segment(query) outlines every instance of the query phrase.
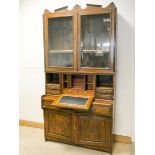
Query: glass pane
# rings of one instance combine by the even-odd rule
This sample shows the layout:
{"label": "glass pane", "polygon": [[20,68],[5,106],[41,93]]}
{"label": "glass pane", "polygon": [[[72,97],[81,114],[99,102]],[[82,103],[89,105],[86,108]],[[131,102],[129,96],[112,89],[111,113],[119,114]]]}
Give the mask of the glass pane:
{"label": "glass pane", "polygon": [[101,14],[97,15],[92,15],[82,16],[81,19],[81,67],[91,67],[102,68],[109,67],[110,63],[110,14]]}
{"label": "glass pane", "polygon": [[48,19],[48,45],[49,55],[48,64],[49,66],[64,67],[72,67],[73,65],[73,44],[72,39],[73,41],[72,30],[72,17],[62,17],[60,18],[52,18]]}
{"label": "glass pane", "polygon": [[73,65],[73,54],[71,53],[49,53],[49,55],[48,60],[49,58],[48,64],[49,66],[64,67],[72,67]]}

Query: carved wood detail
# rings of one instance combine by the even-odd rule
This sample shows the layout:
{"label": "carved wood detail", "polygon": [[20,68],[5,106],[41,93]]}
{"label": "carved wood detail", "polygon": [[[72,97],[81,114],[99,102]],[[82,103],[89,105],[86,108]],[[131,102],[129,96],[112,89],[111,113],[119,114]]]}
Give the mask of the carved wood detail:
{"label": "carved wood detail", "polygon": [[[83,9],[83,10],[89,10],[90,8],[90,10],[93,9],[100,10],[105,8],[106,9],[112,9],[116,8],[114,2],[111,3],[107,6],[103,8],[102,5],[88,4],[85,9]],[[63,12],[67,11],[68,13],[69,9],[68,11],[68,6],[64,6],[64,7],[53,10],[56,12]],[[76,11],[74,12],[81,10],[82,10],[81,5],[80,7],[80,5],[76,4],[73,8],[72,11]],[[50,12],[47,8],[46,10],[45,8],[44,13],[53,13],[51,12]]]}
{"label": "carved wood detail", "polygon": [[112,9],[116,8],[114,2],[112,2],[106,7],[104,8]]}
{"label": "carved wood detail", "polygon": [[45,8],[44,13],[50,13],[50,12],[47,8],[46,10]]}
{"label": "carved wood detail", "polygon": [[81,9],[81,6],[77,4],[73,7],[73,10],[77,11]]}
{"label": "carved wood detail", "polygon": [[66,7],[62,7],[54,10],[55,12],[60,11],[68,10],[68,8],[67,10],[68,6],[64,6]]}

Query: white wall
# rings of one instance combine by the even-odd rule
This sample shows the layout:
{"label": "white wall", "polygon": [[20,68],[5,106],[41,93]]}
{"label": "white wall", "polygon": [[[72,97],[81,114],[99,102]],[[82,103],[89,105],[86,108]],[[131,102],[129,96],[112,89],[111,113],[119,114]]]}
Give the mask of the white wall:
{"label": "white wall", "polygon": [[[44,86],[45,79],[44,74],[43,37],[43,30],[42,15],[45,9],[52,11],[57,8],[62,7],[68,5],[70,10],[76,4],[81,5],[83,9],[86,3],[102,4],[103,7],[108,5],[112,0],[84,0],[86,1],[74,0],[71,1],[67,0],[58,0],[54,1],[48,0],[20,0],[20,119],[43,122],[43,116],[41,106],[41,95],[43,95],[45,91]],[[134,120],[133,116],[134,102],[134,0],[114,0],[116,6],[118,10],[117,45],[117,60],[116,93],[115,116],[115,120],[114,133],[120,135],[130,136],[134,139]]]}

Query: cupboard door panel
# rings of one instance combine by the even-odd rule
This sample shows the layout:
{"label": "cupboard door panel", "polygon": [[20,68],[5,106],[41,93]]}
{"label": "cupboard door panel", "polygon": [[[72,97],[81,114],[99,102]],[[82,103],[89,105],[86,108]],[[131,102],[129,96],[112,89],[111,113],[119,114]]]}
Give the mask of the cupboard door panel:
{"label": "cupboard door panel", "polygon": [[79,25],[78,30],[79,34],[78,39],[79,43],[78,48],[79,46],[79,53],[78,58],[79,62],[78,66],[78,70],[82,72],[82,71],[91,72],[111,72],[111,74],[114,70],[113,65],[114,67],[114,42],[113,44],[114,38],[114,33],[115,25],[114,27],[115,20],[113,13],[109,11],[110,12],[102,13],[100,12],[93,14],[90,12],[84,12],[86,13],[79,12],[78,15],[78,19]]}
{"label": "cupboard door panel", "polygon": [[73,67],[73,41],[72,43],[73,37],[73,31],[72,27],[73,24],[72,17],[62,17],[60,18],[49,18],[48,21],[48,66],[51,67]]}
{"label": "cupboard door panel", "polygon": [[99,146],[99,147],[102,146],[104,147],[111,146],[111,123],[112,123],[110,118],[98,116],[96,115],[94,115],[78,114],[78,132],[79,136],[78,139],[78,143],[81,144]]}
{"label": "cupboard door panel", "polygon": [[76,57],[76,49],[77,45],[76,44],[77,40],[75,34],[77,30],[76,25],[75,23],[77,19],[76,17],[77,15],[72,14],[74,13],[69,13],[63,16],[58,16],[57,13],[52,13],[48,14],[44,14],[44,33],[45,53],[45,63],[46,71],[73,71],[77,69],[76,66],[77,66]]}
{"label": "cupboard door panel", "polygon": [[46,133],[47,135],[52,137],[53,138],[64,139],[68,141],[71,141],[72,137],[72,114],[70,112],[58,111],[51,110],[47,110],[46,115],[47,115],[46,118],[47,123],[45,124],[46,126]]}
{"label": "cupboard door panel", "polygon": [[81,16],[81,67],[100,68],[109,68],[110,66],[110,35],[111,31],[110,26],[111,23],[110,14],[98,14],[100,15],[95,15]]}

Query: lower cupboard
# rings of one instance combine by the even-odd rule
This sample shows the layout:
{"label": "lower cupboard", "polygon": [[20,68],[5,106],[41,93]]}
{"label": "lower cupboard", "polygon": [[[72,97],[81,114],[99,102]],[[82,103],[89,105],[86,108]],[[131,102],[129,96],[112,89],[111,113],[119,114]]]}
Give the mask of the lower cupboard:
{"label": "lower cupboard", "polygon": [[45,135],[45,140],[51,140],[70,144],[94,149],[108,152],[112,152],[112,119],[111,117],[103,116],[95,114],[92,112],[78,112],[70,110],[58,109],[59,108],[55,109],[44,109]]}

